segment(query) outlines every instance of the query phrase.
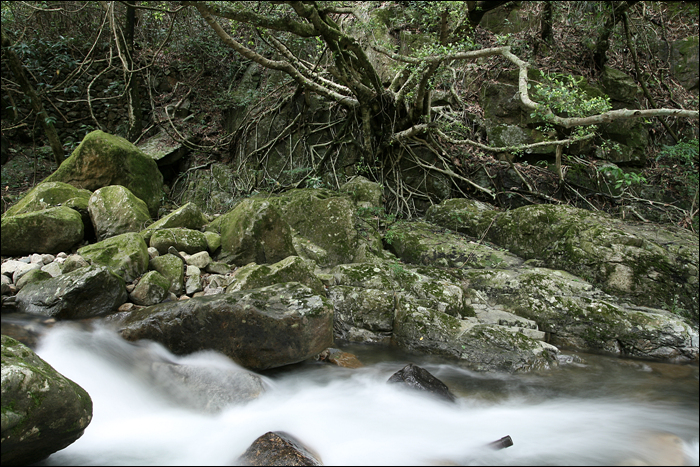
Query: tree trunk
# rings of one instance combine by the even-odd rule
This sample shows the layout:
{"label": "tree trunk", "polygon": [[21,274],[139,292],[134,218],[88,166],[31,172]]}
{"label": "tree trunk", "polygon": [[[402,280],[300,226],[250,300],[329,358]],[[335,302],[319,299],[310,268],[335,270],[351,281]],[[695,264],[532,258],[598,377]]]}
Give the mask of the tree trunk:
{"label": "tree trunk", "polygon": [[6,52],[10,68],[17,79],[23,92],[29,97],[31,104],[46,135],[53,152],[55,161],[59,166],[65,159],[63,148],[57,133],[53,125],[48,119],[48,115],[44,109],[40,98],[27,78],[24,71],[24,67],[19,57],[10,48],[10,41],[3,32],[1,37],[2,45]]}
{"label": "tree trunk", "polygon": [[629,0],[625,2],[613,2],[618,4],[614,6],[614,7],[599,34],[596,42],[594,55],[593,58],[594,64],[597,70],[602,71],[607,61],[607,52],[609,48],[609,40],[615,27],[620,20],[622,20],[623,14],[625,12],[632,6],[639,2]]}
{"label": "tree trunk", "polygon": [[[129,126],[127,132],[127,139],[132,142],[136,141],[141,134],[143,126],[142,121],[143,120],[139,90],[140,86],[140,79],[138,73],[131,73],[131,77],[128,81],[128,88],[127,92],[128,98],[128,116]],[[125,33],[126,47],[126,58],[129,71],[134,69],[133,63],[134,47],[135,8],[127,4]]]}

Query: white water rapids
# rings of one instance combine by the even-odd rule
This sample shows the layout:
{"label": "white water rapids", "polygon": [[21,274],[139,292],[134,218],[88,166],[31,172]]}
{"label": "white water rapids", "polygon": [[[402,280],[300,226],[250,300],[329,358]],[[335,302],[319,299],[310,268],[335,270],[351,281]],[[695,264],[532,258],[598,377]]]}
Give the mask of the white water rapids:
{"label": "white water rapids", "polygon": [[[675,434],[690,465],[698,465],[698,367],[689,367],[690,376],[659,376],[658,371],[642,363],[627,365],[605,363],[606,357],[584,356],[604,363],[555,369],[535,375],[486,375],[469,372],[445,360],[402,354],[382,347],[356,346],[351,348],[368,366],[354,370],[313,362],[269,374],[264,378],[269,387],[261,397],[244,405],[231,406],[214,416],[173,405],[123,364],[139,348],[104,329],[89,331],[58,325],[43,338],[36,352],[54,368],[83,387],[93,399],[93,420],[79,440],[41,463],[47,465],[231,465],[256,438],[269,431],[287,431],[318,453],[325,465],[570,465],[610,465],[656,454],[644,452],[645,442],[640,440],[646,430]],[[386,382],[389,377],[412,360],[445,382],[458,397],[457,404],[449,404]],[[147,348],[164,358],[193,365],[236,367],[230,360],[210,352],[179,358],[153,343]],[[497,452],[484,446],[508,434],[515,445]]]}

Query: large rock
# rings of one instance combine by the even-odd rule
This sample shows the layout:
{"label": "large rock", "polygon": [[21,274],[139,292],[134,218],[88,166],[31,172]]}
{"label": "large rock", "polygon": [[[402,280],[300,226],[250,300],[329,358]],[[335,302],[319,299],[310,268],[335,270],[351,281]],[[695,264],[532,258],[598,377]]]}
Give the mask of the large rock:
{"label": "large rock", "polygon": [[344,286],[329,286],[328,297],[333,304],[335,316],[334,327],[335,337],[353,342],[370,343],[390,343],[396,304],[396,295],[391,291],[367,288]]}
{"label": "large rock", "polygon": [[154,231],[150,238],[150,246],[156,248],[161,255],[167,253],[170,247],[174,247],[178,252],[183,251],[188,254],[192,254],[207,250],[208,246],[205,235],[200,231],[184,228],[168,228]]}
{"label": "large rock", "polygon": [[547,332],[551,343],[558,346],[597,351],[621,355],[684,362],[698,360],[698,332],[680,318],[662,310],[620,304],[612,297],[583,280],[566,272],[540,268],[532,268],[520,270],[466,270],[465,287],[468,292],[470,306],[479,309],[492,309],[497,307],[536,322],[540,330]]}
{"label": "large rock", "polygon": [[291,231],[288,224],[282,218],[279,212],[268,200],[246,199],[237,205],[233,210],[221,217],[219,221],[221,237],[221,256],[226,258],[226,262],[233,263],[239,266],[243,266],[251,262],[261,264],[277,262],[289,256],[296,254],[292,242]]}
{"label": "large rock", "polygon": [[557,348],[540,340],[530,337],[517,328],[505,326],[479,323],[477,318],[459,319],[437,310],[425,307],[415,300],[403,299],[398,307],[394,323],[393,341],[400,347],[413,351],[458,358],[461,364],[475,371],[493,371],[524,372],[549,368],[558,364],[556,357],[558,352]]}
{"label": "large rock", "polygon": [[239,269],[235,273],[235,280],[226,290],[227,293],[243,290],[258,288],[278,283],[291,282],[298,282],[308,287],[317,294],[325,294],[325,290],[323,285],[319,279],[314,275],[314,269],[315,265],[311,261],[303,259],[297,256],[291,256],[271,265],[258,265],[254,263],[249,264]]}
{"label": "large rock", "polygon": [[251,445],[236,461],[236,465],[251,466],[318,466],[323,465],[319,456],[290,434],[282,431],[269,432],[256,439]]}
{"label": "large rock", "polygon": [[149,268],[160,273],[163,276],[170,281],[170,286],[169,291],[178,295],[182,294],[184,283],[184,263],[181,258],[172,254],[165,254],[165,255],[154,257],[149,262]]}
{"label": "large rock", "polygon": [[262,370],[299,362],[312,357],[331,345],[333,334],[333,308],[325,297],[314,294],[310,289],[298,283],[293,282],[244,291],[193,298],[188,300],[164,303],[132,312],[120,322],[121,335],[128,340],[149,339],[160,342],[175,354],[188,354],[196,351],[210,349],[223,353],[245,367],[255,370]]}
{"label": "large rock", "polygon": [[492,268],[511,268],[518,267],[523,263],[522,259],[510,253],[498,250],[482,244],[457,233],[447,231],[443,228],[423,222],[399,223],[391,228],[385,237],[386,243],[390,241],[389,250],[403,261],[409,263],[443,267]]}
{"label": "large rock", "polygon": [[6,211],[2,216],[11,216],[24,213],[43,210],[48,208],[62,206],[73,208],[81,214],[84,223],[89,223],[88,204],[91,194],[90,190],[80,189],[66,183],[58,182],[41,182],[30,191],[18,202]]}
{"label": "large rock", "polygon": [[156,162],[125,139],[96,130],[86,135],[81,143],[53,174],[46,178],[45,182],[63,182],[92,191],[111,185],[120,185],[126,187],[135,195],[147,204],[151,216],[156,218],[161,200],[163,180],[162,174],[158,169]]}
{"label": "large rock", "polygon": [[126,301],[127,297],[124,281],[107,267],[99,266],[92,266],[83,268],[52,278],[26,284],[16,295],[16,305],[19,311],[54,317],[58,319],[74,319],[87,318],[113,311]]}
{"label": "large rock", "polygon": [[154,270],[148,272],[143,275],[134,289],[129,295],[132,302],[138,305],[148,306],[160,303],[168,294],[171,286],[171,282],[158,272]]}
{"label": "large rock", "polygon": [[90,198],[88,208],[98,241],[128,232],[139,232],[144,226],[149,224],[151,220],[146,203],[137,197],[129,190],[122,186],[112,185],[96,190]]}
{"label": "large rock", "polygon": [[2,465],[21,465],[32,464],[45,458],[51,454],[68,446],[80,437],[92,419],[92,402],[90,396],[79,386],[59,373],[27,347],[4,334],[1,341],[2,352]]}
{"label": "large rock", "polygon": [[178,227],[195,230],[199,230],[207,223],[207,219],[196,204],[189,202],[181,207],[146,227],[141,233],[147,243],[149,242],[153,232],[157,230]]}
{"label": "large rock", "polygon": [[125,233],[79,249],[77,253],[93,264],[107,266],[122,277],[128,282],[132,281],[143,274],[147,269],[149,262],[148,248],[140,235],[136,233]]}
{"label": "large rock", "polygon": [[[631,300],[634,304],[672,310],[698,326],[699,249],[698,237],[688,232],[661,227],[645,227],[628,224],[599,212],[592,212],[568,206],[538,205],[524,207],[505,212],[470,209],[451,204],[431,209],[427,217],[449,228],[454,228],[458,215],[464,219],[456,229],[474,237],[486,239],[526,259],[535,259],[552,269],[562,269],[585,279],[613,295]],[[452,206],[460,208],[452,211]]]}
{"label": "large rock", "polygon": [[1,256],[16,256],[34,253],[56,253],[70,249],[83,240],[84,232],[84,225],[80,214],[73,209],[64,206],[60,206],[39,211],[30,212],[13,216],[3,216],[1,222],[2,233],[0,246]]}
{"label": "large rock", "polygon": [[[319,266],[333,266],[338,264],[354,262],[360,242],[355,224],[356,207],[349,197],[329,190],[319,189],[298,189],[289,191],[278,197],[270,198],[270,203],[274,204],[282,214],[283,219],[302,236],[327,252],[324,258],[325,262]],[[222,232],[222,249],[224,241]]]}

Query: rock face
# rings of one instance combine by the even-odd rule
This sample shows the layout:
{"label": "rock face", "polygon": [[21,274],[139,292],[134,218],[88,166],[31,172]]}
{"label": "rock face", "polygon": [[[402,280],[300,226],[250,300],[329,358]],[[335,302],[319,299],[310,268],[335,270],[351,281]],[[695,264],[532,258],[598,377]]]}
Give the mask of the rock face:
{"label": "rock face", "polygon": [[291,232],[288,223],[281,218],[278,210],[268,201],[252,199],[247,199],[239,203],[236,208],[220,218],[221,238],[221,254],[226,258],[226,262],[243,266],[253,261],[259,264],[268,263],[274,263],[295,254]]}
{"label": "rock face", "polygon": [[161,343],[174,353],[185,354],[208,349],[219,351],[245,367],[254,370],[262,370],[299,362],[312,357],[331,345],[333,334],[333,308],[326,298],[315,294],[309,288],[293,282],[239,292],[201,297],[183,301],[164,303],[132,312],[120,322],[120,332],[126,340],[150,339]]}
{"label": "rock face", "polygon": [[151,219],[146,203],[131,193],[131,191],[122,186],[114,185],[101,188],[95,191],[90,198],[88,208],[98,241],[128,232],[139,232],[146,225],[150,224]]}
{"label": "rock face", "polygon": [[91,266],[73,271],[53,278],[27,284],[18,293],[16,297],[16,306],[22,312],[54,317],[58,319],[73,319],[86,318],[113,311],[126,301],[127,297],[124,281],[106,267],[96,266]]}
{"label": "rock face", "polygon": [[68,250],[83,240],[84,228],[81,216],[78,212],[71,208],[60,206],[39,211],[34,211],[14,216],[3,216],[1,223],[2,234],[0,242],[0,251],[3,256],[21,255],[35,253],[56,253],[64,250]]}
{"label": "rock face", "polygon": [[120,185],[128,189],[136,196],[147,204],[151,216],[156,218],[160,204],[163,180],[162,174],[158,169],[156,162],[125,139],[96,130],[88,134],[74,151],[55,172],[43,181],[48,182],[63,182],[92,191],[111,185]]}
{"label": "rock face", "polygon": [[92,402],[89,395],[79,386],[60,374],[28,348],[10,337],[2,335],[2,465],[23,465],[38,462],[51,454],[68,446],[80,437],[92,419]]}
{"label": "rock face", "polygon": [[485,234],[488,240],[526,259],[537,259],[541,265],[570,272],[598,286],[607,293],[628,299],[638,305],[676,310],[692,323],[698,323],[698,259],[700,247],[696,238],[687,233],[660,228],[649,230],[617,221],[606,215],[566,206],[539,205],[523,207],[506,212],[467,209],[452,204],[436,206],[427,212],[427,217],[440,224],[460,231],[478,238]]}
{"label": "rock face", "polygon": [[387,382],[394,384],[402,384],[413,389],[430,393],[444,400],[451,402],[455,402],[455,397],[444,383],[423,368],[413,364],[408,364],[389,378]]}
{"label": "rock face", "polygon": [[318,466],[323,465],[319,457],[312,452],[299,441],[291,435],[285,432],[278,431],[276,432],[269,432],[257,438],[245,452],[236,462],[237,465],[252,466]]}

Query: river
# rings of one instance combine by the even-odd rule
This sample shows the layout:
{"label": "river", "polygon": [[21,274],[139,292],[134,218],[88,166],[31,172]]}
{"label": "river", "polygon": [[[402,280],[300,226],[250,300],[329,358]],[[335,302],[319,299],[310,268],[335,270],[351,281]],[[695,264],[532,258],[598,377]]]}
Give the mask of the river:
{"label": "river", "polygon": [[[79,440],[43,461],[42,465],[231,465],[257,437],[269,431],[285,430],[317,452],[325,465],[610,465],[638,460],[665,462],[681,453],[690,465],[698,465],[699,414],[698,365],[676,365],[570,352],[563,352],[573,362],[545,372],[515,375],[471,372],[446,359],[410,354],[385,346],[336,344],[339,348],[355,354],[367,366],[353,370],[311,360],[264,374],[267,390],[260,398],[244,405],[231,406],[213,415],[173,405],[146,381],[133,374],[124,362],[144,348],[127,342],[108,329],[58,325],[44,334],[36,352],[56,369],[86,389],[94,403],[93,420]],[[419,364],[447,384],[458,399],[454,405],[385,382],[408,362]],[[158,344],[151,344],[148,351],[178,363],[235,368],[235,364],[220,355],[208,352],[182,357],[172,355]],[[509,434],[515,445],[503,450],[491,450],[485,445]]]}

